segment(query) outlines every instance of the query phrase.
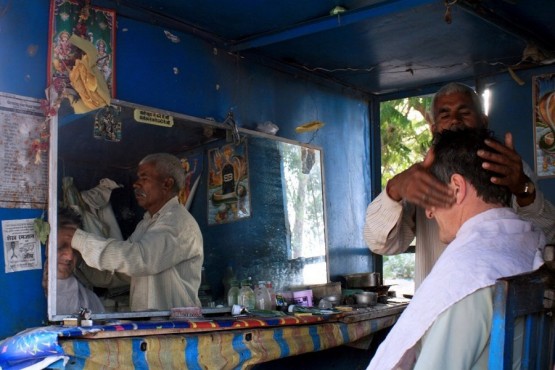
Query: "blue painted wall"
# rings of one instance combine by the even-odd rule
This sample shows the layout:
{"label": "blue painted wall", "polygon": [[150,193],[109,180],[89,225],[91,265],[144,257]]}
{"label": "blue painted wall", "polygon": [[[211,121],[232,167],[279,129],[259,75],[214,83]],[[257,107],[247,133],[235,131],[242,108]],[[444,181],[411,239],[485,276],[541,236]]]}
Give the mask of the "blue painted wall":
{"label": "blue painted wall", "polygon": [[[505,132],[511,132],[516,150],[527,164],[534,170],[534,147],[533,109],[532,92],[532,80],[534,76],[555,72],[555,68],[551,66],[527,71],[518,71],[518,76],[526,83],[522,86],[517,84],[508,74],[500,75],[485,79],[479,82],[489,88],[492,93],[491,105],[489,114],[490,128],[496,132],[501,139]],[[551,203],[555,203],[555,178],[539,179],[538,184],[544,195]]]}
{"label": "blue painted wall", "polygon": [[[309,142],[323,148],[326,186],[330,264],[330,274],[333,279],[346,273],[367,271],[372,267],[369,253],[362,239],[361,233],[366,205],[369,198],[369,155],[368,144],[369,136],[368,103],[363,99],[346,96],[343,92],[291,75],[251,63],[244,59],[239,59],[189,36],[176,32],[182,41],[178,44],[171,43],[165,36],[162,29],[127,19],[120,19],[117,40],[117,94],[120,99],[202,117],[211,117],[222,121],[231,109],[239,125],[246,128],[254,128],[256,124],[270,120],[280,127],[279,136],[303,142]],[[297,134],[293,129],[298,125],[316,119],[325,122],[325,126],[313,139],[311,134]],[[178,68],[179,74],[174,74],[174,68]]]}
{"label": "blue painted wall", "polygon": [[[330,256],[330,271],[332,278],[346,273],[371,270],[370,257],[361,236],[365,208],[369,198],[369,127],[367,100],[346,95],[343,91],[290,74],[252,63],[245,59],[238,59],[197,39],[178,32],[181,42],[176,44],[169,41],[161,28],[118,17],[116,64],[117,99],[128,101],[192,115],[223,120],[229,111],[233,110],[237,123],[244,128],[254,128],[257,124],[270,120],[280,127],[278,135],[303,142],[309,142],[323,148],[328,216],[328,237]],[[0,61],[4,71],[0,78],[0,91],[41,98],[46,87],[46,67],[49,1],[21,0],[12,4],[7,14],[0,18]],[[0,312],[0,337],[11,335],[25,327],[39,325],[45,317],[45,300],[40,284],[41,271],[36,270],[31,278],[23,273],[5,275],[0,270],[0,279],[18,291],[28,288],[29,300],[13,299],[14,294],[9,294],[5,300],[11,309]],[[294,127],[316,119],[325,122],[326,126],[313,138],[311,134],[295,134]],[[21,218],[18,210],[1,210],[1,219]],[[5,314],[12,312],[22,312],[19,325]],[[40,301],[33,312],[27,312],[30,297]],[[27,51],[29,45],[37,45],[36,53],[31,56]]]}
{"label": "blue painted wall", "polygon": [[[16,5],[12,2],[8,13],[0,18],[0,91],[15,94],[39,98],[44,98],[47,47],[48,13],[49,6],[47,1],[19,0]],[[10,335],[29,327],[42,325],[46,318],[46,301],[44,292],[41,285],[42,277],[42,270],[33,270],[9,273],[5,274],[4,253],[0,258],[0,338]],[[41,216],[43,210],[31,209],[9,209],[1,208],[0,213],[0,222],[6,220],[33,219]],[[0,250],[4,251],[3,238],[0,238]],[[5,6],[7,2],[1,1],[0,5]]]}
{"label": "blue painted wall", "polygon": [[[323,147],[330,270],[332,280],[343,274],[373,270],[371,255],[361,239],[366,206],[370,199],[371,145],[368,101],[351,95],[340,89],[302,76],[272,69],[245,59],[239,59],[191,36],[175,32],[181,39],[180,43],[172,43],[165,36],[162,28],[118,17],[116,61],[117,98],[128,101],[201,117],[211,117],[221,121],[231,109],[239,126],[252,129],[256,124],[270,120],[280,127],[279,136]],[[49,2],[44,0],[17,0],[0,20],[0,91],[41,98],[46,87],[46,66]],[[0,337],[11,335],[27,326],[38,326],[45,317],[45,302],[40,283],[41,271],[5,274],[0,267],[0,282],[3,287],[0,299],[5,302],[0,312]],[[491,113],[492,128],[499,131],[509,128],[517,137],[517,149],[529,164],[533,164],[532,147],[530,86],[520,87],[504,76],[483,81],[494,85],[494,102]],[[40,214],[40,210],[23,210],[1,209],[0,219],[34,218]],[[316,135],[295,133],[296,126],[317,119],[327,124]],[[554,200],[553,180],[543,180],[539,186]]]}

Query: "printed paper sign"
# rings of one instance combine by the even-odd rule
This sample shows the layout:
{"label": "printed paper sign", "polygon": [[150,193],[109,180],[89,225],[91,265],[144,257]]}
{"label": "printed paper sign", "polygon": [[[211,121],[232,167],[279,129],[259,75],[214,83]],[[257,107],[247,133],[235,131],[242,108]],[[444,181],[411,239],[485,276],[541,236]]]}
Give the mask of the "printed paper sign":
{"label": "printed paper sign", "polygon": [[24,219],[22,220],[6,220],[2,221],[2,230],[4,249],[5,269],[5,273],[8,273],[42,268],[42,260],[40,252],[40,243],[35,234],[34,227],[34,219]]}

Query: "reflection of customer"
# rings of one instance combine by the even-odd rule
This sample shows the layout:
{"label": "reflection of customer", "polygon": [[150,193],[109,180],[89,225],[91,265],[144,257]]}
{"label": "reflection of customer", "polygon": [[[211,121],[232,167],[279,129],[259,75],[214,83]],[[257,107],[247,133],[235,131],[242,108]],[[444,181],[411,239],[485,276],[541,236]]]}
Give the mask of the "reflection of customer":
{"label": "reflection of customer", "polygon": [[[367,207],[364,231],[364,239],[372,252],[384,255],[392,255],[405,252],[416,237],[415,258],[415,285],[417,289],[445,248],[438,238],[438,230],[436,222],[425,218],[424,208],[428,206],[449,206],[454,199],[447,187],[432,177],[428,170],[432,157],[431,152],[423,162],[415,164],[390,180],[385,188]],[[485,159],[484,164],[502,174],[492,177],[496,183],[507,186],[512,194],[512,206],[521,217],[532,222],[545,232],[548,242],[555,242],[555,208],[533,184],[534,175],[513,148],[512,136],[508,133],[505,138],[505,145],[498,143],[485,147],[480,156]],[[431,109],[431,121],[430,130],[434,133],[460,126],[473,127],[486,127],[488,122],[482,108],[480,99],[473,89],[461,83],[450,83],[441,88],[433,98]],[[491,153],[493,148],[497,151],[495,155]]]}
{"label": "reflection of customer", "polygon": [[198,297],[203,259],[203,249],[202,236],[198,225],[192,216],[178,201],[177,195],[184,182],[184,176],[180,161],[177,157],[164,153],[150,154],[139,163],[138,178],[134,184],[135,195],[139,205],[146,210],[143,220],[139,223],[131,236],[125,241],[105,238],[77,229],[72,240],[72,246],[80,251],[86,264],[100,270],[121,272],[131,277],[130,306],[133,311],[154,309],[165,310],[175,307],[192,306],[200,306],[200,301]]}
{"label": "reflection of customer", "polygon": [[[495,279],[531,271],[541,264],[541,250],[545,244],[544,234],[529,222],[523,220],[509,207],[511,194],[509,187],[493,184],[489,179],[496,174],[482,168],[483,160],[477,156],[478,150],[490,150],[483,141],[493,139],[487,130],[466,128],[456,131],[446,130],[436,138],[434,149],[435,155],[430,171],[439,181],[447,185],[454,195],[454,204],[449,207],[426,207],[426,216],[437,220],[440,240],[448,245],[428,276],[416,292],[411,302],[379,348],[368,369],[450,369],[454,368],[477,369],[488,369],[489,335],[492,324],[493,299]],[[520,353],[515,353],[515,364],[520,361]],[[517,332],[522,333],[523,326],[517,324]],[[517,334],[516,341],[522,336]]]}
{"label": "reflection of customer", "polygon": [[[58,211],[57,256],[57,286],[56,309],[56,314],[73,314],[78,313],[81,308],[88,308],[94,313],[99,313],[104,312],[104,308],[100,300],[94,292],[83,285],[76,277],[74,273],[78,257],[77,252],[72,249],[71,244],[71,237],[76,229],[82,225],[81,218],[76,212],[69,208],[63,208]],[[46,281],[48,265],[46,263],[43,285],[46,289]]]}

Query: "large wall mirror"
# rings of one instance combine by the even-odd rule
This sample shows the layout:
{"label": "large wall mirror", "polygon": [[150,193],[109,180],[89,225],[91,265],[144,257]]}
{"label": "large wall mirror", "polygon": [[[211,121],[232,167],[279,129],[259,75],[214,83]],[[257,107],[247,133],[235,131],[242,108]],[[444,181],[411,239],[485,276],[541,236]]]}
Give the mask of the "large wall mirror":
{"label": "large wall mirror", "polygon": [[[52,126],[49,190],[50,201],[49,218],[52,230],[56,230],[58,207],[69,205],[82,212],[86,231],[124,240],[133,232],[144,211],[137,205],[133,192],[138,162],[149,153],[170,152],[181,159],[187,178],[186,187],[179,197],[199,224],[204,240],[204,274],[199,296],[207,313],[216,309],[220,303],[225,306],[224,291],[225,273],[231,269],[238,280],[272,281],[275,290],[280,291],[329,282],[326,232],[322,150],[316,147],[245,129],[237,129],[232,119],[221,123],[115,100],[111,106],[80,115],[69,113],[70,109],[62,107]],[[131,312],[128,305],[128,286],[124,282],[114,287],[92,287],[105,306],[105,313],[93,313],[93,319],[112,319],[167,316],[170,312]],[[59,312],[58,278],[57,274],[58,240],[55,232],[51,232],[48,249],[48,316],[51,321],[59,321],[73,313]],[[224,189],[220,180],[222,160],[237,163],[233,189]],[[103,223],[110,223],[118,227],[103,228]],[[81,263],[75,270],[88,268]]]}

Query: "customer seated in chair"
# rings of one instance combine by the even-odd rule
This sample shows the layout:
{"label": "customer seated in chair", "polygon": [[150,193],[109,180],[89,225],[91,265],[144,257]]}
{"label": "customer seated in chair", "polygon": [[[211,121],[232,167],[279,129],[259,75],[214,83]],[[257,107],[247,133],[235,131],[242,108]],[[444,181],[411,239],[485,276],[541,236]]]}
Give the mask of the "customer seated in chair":
{"label": "customer seated in chair", "polygon": [[[71,247],[71,238],[74,231],[82,225],[81,216],[70,208],[61,208],[58,213],[57,254],[57,286],[56,309],[56,314],[74,314],[79,312],[81,308],[86,308],[90,310],[94,313],[100,313],[104,312],[104,307],[99,298],[93,291],[82,284],[76,277],[74,273],[78,259],[78,252]],[[46,263],[44,268],[43,283],[43,288],[47,289],[48,264]],[[69,230],[72,233],[68,236]]]}
{"label": "customer seated in chair", "polygon": [[[508,188],[494,184],[489,180],[494,174],[482,168],[482,160],[477,154],[479,149],[492,150],[484,144],[485,139],[495,140],[491,132],[485,129],[464,128],[454,131],[446,130],[434,137],[434,160],[430,170],[433,175],[451,188],[455,195],[455,203],[449,208],[427,208],[426,212],[427,218],[435,218],[439,226],[440,240],[448,245],[404,312],[379,348],[367,369],[487,369],[492,318],[494,285],[497,278],[533,271],[542,264],[541,251],[545,244],[545,235],[529,222],[521,219],[510,207],[511,194]],[[520,362],[520,351],[515,350],[514,362]]]}

